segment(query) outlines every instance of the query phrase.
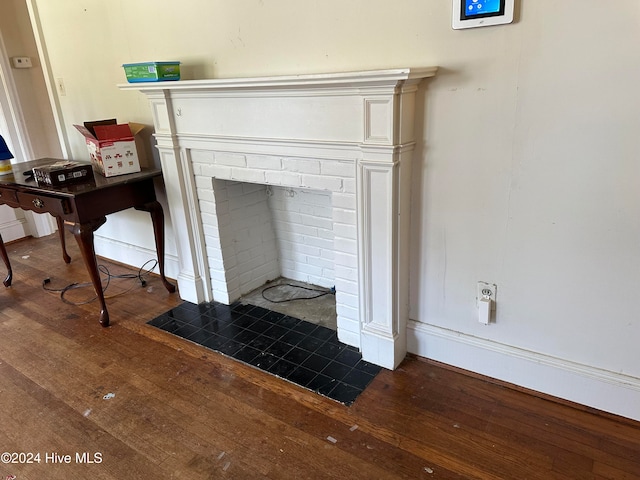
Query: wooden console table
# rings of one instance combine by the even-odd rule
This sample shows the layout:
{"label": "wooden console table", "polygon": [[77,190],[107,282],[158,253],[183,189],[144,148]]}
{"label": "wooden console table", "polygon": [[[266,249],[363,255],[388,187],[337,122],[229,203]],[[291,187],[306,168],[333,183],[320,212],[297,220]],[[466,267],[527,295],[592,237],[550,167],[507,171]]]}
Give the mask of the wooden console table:
{"label": "wooden console table", "polygon": [[[54,163],[60,160],[49,158],[45,158],[19,164],[13,166],[13,175],[0,176],[0,203],[41,213],[50,213],[57,221],[64,262],[69,263],[71,259],[66,251],[64,232],[65,227],[72,232],[76,239],[100,304],[100,324],[106,328],[109,324],[109,318],[95,256],[93,232],[106,222],[106,215],[130,208],[149,212],[152,220],[161,279],[166,289],[171,293],[175,292],[175,286],[166,279],[164,271],[164,217],[162,207],[156,198],[153,179],[163,173],[158,169],[143,169],[142,172],[106,178],[97,173],[93,182],[61,187],[54,187],[38,184],[33,178],[23,175],[34,167]],[[12,273],[8,255],[0,236],[0,254],[8,270],[8,274],[3,283],[7,287],[11,285]]]}

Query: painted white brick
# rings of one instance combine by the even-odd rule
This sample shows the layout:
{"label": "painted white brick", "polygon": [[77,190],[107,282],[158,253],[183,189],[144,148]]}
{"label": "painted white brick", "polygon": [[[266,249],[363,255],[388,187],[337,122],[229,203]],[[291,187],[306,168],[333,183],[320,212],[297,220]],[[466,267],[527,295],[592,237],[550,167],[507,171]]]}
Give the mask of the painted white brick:
{"label": "painted white brick", "polygon": [[359,319],[359,309],[344,305],[338,302],[341,300],[342,296],[336,296],[336,312],[338,316],[340,316],[351,319]]}
{"label": "painted white brick", "polygon": [[347,238],[355,240],[357,239],[357,229],[355,225],[340,224],[336,223],[333,227],[333,232],[336,237]]}
{"label": "painted white brick", "polygon": [[295,225],[291,223],[287,222],[274,221],[274,227],[277,232],[294,232],[300,234],[314,236],[318,235],[318,230],[316,227],[301,225]]}
{"label": "painted white brick", "polygon": [[190,150],[190,158],[193,163],[213,163],[215,156],[214,152],[205,150]]}
{"label": "painted white brick", "polygon": [[258,183],[264,183],[265,179],[264,172],[257,170],[238,168],[231,168],[231,178],[238,181]]}
{"label": "painted white brick", "polygon": [[358,286],[357,282],[347,280],[336,277],[335,280],[336,291],[336,295],[343,293],[354,295],[359,295]]}
{"label": "painted white brick", "polygon": [[356,210],[357,206],[356,196],[350,193],[332,193],[332,203],[334,208],[339,208],[351,210]]}
{"label": "painted white brick", "polygon": [[354,295],[342,292],[337,296],[336,302],[348,307],[352,307],[355,311],[359,309],[359,300],[357,295]]}
{"label": "painted white brick", "polygon": [[306,258],[307,263],[314,266],[321,267],[324,275],[329,272],[333,273],[333,261],[316,256],[311,255]]}
{"label": "painted white brick", "polygon": [[349,267],[345,267],[341,265],[336,264],[334,268],[335,275],[336,277],[353,281],[357,281],[358,280],[357,276],[357,272],[353,269]]}
{"label": "painted white brick", "polygon": [[225,152],[221,152],[215,154],[215,161],[216,165],[220,165],[240,167],[246,167],[247,163],[245,155]]}
{"label": "painted white brick", "polygon": [[355,178],[356,170],[356,161],[336,161],[326,160],[321,162],[321,167],[320,174],[325,175],[334,176],[346,178]]}
{"label": "painted white brick", "polygon": [[307,174],[311,174],[320,175],[320,163],[318,160],[306,159],[300,159],[284,158],[282,161],[282,166],[283,170],[294,172],[298,172]]}
{"label": "painted white brick", "polygon": [[334,191],[338,192],[343,190],[343,179],[339,177],[334,177],[314,175],[302,175],[301,186],[321,190]]}
{"label": "painted white brick", "polygon": [[338,265],[354,269],[357,269],[358,265],[357,264],[357,259],[356,255],[349,254],[341,252],[334,252],[334,258],[333,258],[335,265]]}
{"label": "painted white brick", "polygon": [[276,185],[284,185],[294,187],[298,187],[302,186],[302,178],[300,174],[290,172],[274,171],[265,171],[265,179],[266,183]]}
{"label": "painted white brick", "polygon": [[343,182],[343,187],[341,191],[347,193],[355,194],[356,192],[356,180],[354,179],[344,179]]}
{"label": "painted white brick", "polygon": [[357,250],[357,244],[355,240],[340,238],[336,238],[334,244],[334,248],[337,253],[341,253],[356,254]]}
{"label": "painted white brick", "polygon": [[[231,167],[214,164],[210,165],[201,165],[200,170],[201,175],[206,176],[213,178],[230,178],[231,174]],[[214,188],[215,191],[215,185]]]}
{"label": "painted white brick", "polygon": [[323,230],[331,231],[333,226],[333,221],[330,219],[318,217],[313,216],[303,215],[302,220],[303,225],[313,226]]}
{"label": "painted white brick", "polygon": [[356,212],[354,210],[350,210],[335,208],[333,211],[333,222],[351,225],[355,225],[357,220],[356,216]]}
{"label": "painted white brick", "polygon": [[263,155],[247,155],[246,159],[248,168],[260,170],[262,169],[267,170],[282,170],[282,162],[280,157],[271,156]]}
{"label": "painted white brick", "polygon": [[301,241],[304,244],[318,247],[323,250],[327,250],[333,252],[333,239],[328,239],[317,237],[303,236],[299,236],[300,238],[295,240]]}
{"label": "painted white brick", "polygon": [[199,175],[195,175],[195,181],[196,187],[200,192],[200,189],[205,190],[213,190],[213,180],[211,177]]}
{"label": "painted white brick", "polygon": [[216,206],[214,202],[201,199],[199,203],[199,206],[201,213],[208,213],[215,214],[216,212]]}
{"label": "painted white brick", "polygon": [[198,199],[206,201],[215,202],[215,197],[214,193],[212,189],[197,189],[197,195]]}

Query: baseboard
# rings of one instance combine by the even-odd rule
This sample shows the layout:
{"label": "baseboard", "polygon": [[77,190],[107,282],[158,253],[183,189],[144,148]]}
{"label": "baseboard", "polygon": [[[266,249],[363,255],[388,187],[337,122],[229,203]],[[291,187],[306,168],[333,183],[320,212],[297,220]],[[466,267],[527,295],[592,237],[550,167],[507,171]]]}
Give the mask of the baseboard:
{"label": "baseboard", "polygon": [[[142,267],[147,261],[157,259],[157,254],[155,250],[123,242],[110,238],[94,235],[94,246],[96,255],[136,268]],[[165,275],[172,279],[178,278],[179,270],[179,264],[177,256],[165,254]],[[157,267],[154,272],[159,273]]]}
{"label": "baseboard", "polygon": [[410,320],[407,330],[408,352],[427,358],[507,382],[546,394],[635,420],[640,421],[640,378],[625,375],[519,348]]}

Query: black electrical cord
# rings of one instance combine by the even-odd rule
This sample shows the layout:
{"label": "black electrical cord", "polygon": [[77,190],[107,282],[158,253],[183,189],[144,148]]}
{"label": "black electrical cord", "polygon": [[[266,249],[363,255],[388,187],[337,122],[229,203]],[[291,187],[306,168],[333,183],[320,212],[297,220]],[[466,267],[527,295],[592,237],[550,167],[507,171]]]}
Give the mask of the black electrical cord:
{"label": "black electrical cord", "polygon": [[[102,290],[105,293],[111,282],[111,279],[137,279],[142,287],[146,287],[146,281],[144,277],[150,274],[157,265],[157,260],[153,259],[144,263],[139,269],[137,274],[123,274],[115,275],[111,274],[106,266],[102,265],[98,265],[98,271],[106,276],[100,280],[103,285]],[[61,300],[65,303],[76,306],[83,305],[90,303],[97,299],[97,295],[85,301],[79,302],[74,302],[65,298],[65,294],[69,291],[75,289],[94,286],[92,282],[77,283],[77,282],[72,283],[62,288],[50,288],[46,286],[51,282],[50,278],[45,278],[42,283],[43,289],[48,292],[59,293]],[[129,292],[134,286],[124,291],[106,298],[112,298]],[[146,266],[153,262],[152,267],[145,270]]]}
{"label": "black electrical cord", "polygon": [[[329,290],[323,290],[312,288],[287,283],[285,284],[279,284],[268,287],[262,290],[262,297],[266,300],[273,303],[285,303],[290,301],[301,300],[309,300],[318,298],[327,295],[335,295],[335,287],[333,287]],[[285,286],[316,292],[321,292],[317,295],[308,297],[298,297],[286,299],[276,300],[270,299],[264,293],[270,290],[281,286]]]}

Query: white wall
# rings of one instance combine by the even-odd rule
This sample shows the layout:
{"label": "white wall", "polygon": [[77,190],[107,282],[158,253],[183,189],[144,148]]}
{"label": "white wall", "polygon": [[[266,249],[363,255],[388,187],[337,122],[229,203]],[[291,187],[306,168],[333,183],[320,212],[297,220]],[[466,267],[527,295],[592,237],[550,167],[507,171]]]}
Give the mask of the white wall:
{"label": "white wall", "polygon": [[[151,113],[143,94],[119,91],[115,84],[125,82],[121,63],[152,60],[181,60],[187,77],[198,78],[289,74],[437,65],[441,68],[422,96],[419,123],[424,131],[414,172],[413,201],[411,316],[415,321],[413,348],[423,355],[640,419],[640,401],[631,406],[620,400],[630,393],[640,397],[640,324],[636,301],[640,287],[640,114],[640,4],[635,0],[617,0],[614,5],[597,0],[520,0],[513,25],[460,31],[451,30],[451,1],[325,0],[192,0],[184,3],[165,0],[110,1],[36,0],[54,78],[64,78],[67,96],[59,98],[67,129],[77,122],[109,117],[152,124]],[[154,242],[144,219],[126,213],[112,217],[100,232],[107,243],[126,225],[134,244],[151,249]],[[479,279],[499,285],[496,323],[487,327],[476,322],[475,289]],[[578,393],[566,388],[567,381],[536,368],[541,358],[562,374],[569,371],[613,385],[617,390],[589,392],[591,384],[575,383]],[[86,156],[81,136],[70,129],[67,136],[74,156]],[[481,355],[498,345],[499,359]],[[428,341],[436,337],[446,339],[446,349]],[[531,362],[509,370],[519,357]],[[464,349],[473,343],[477,358]]]}

